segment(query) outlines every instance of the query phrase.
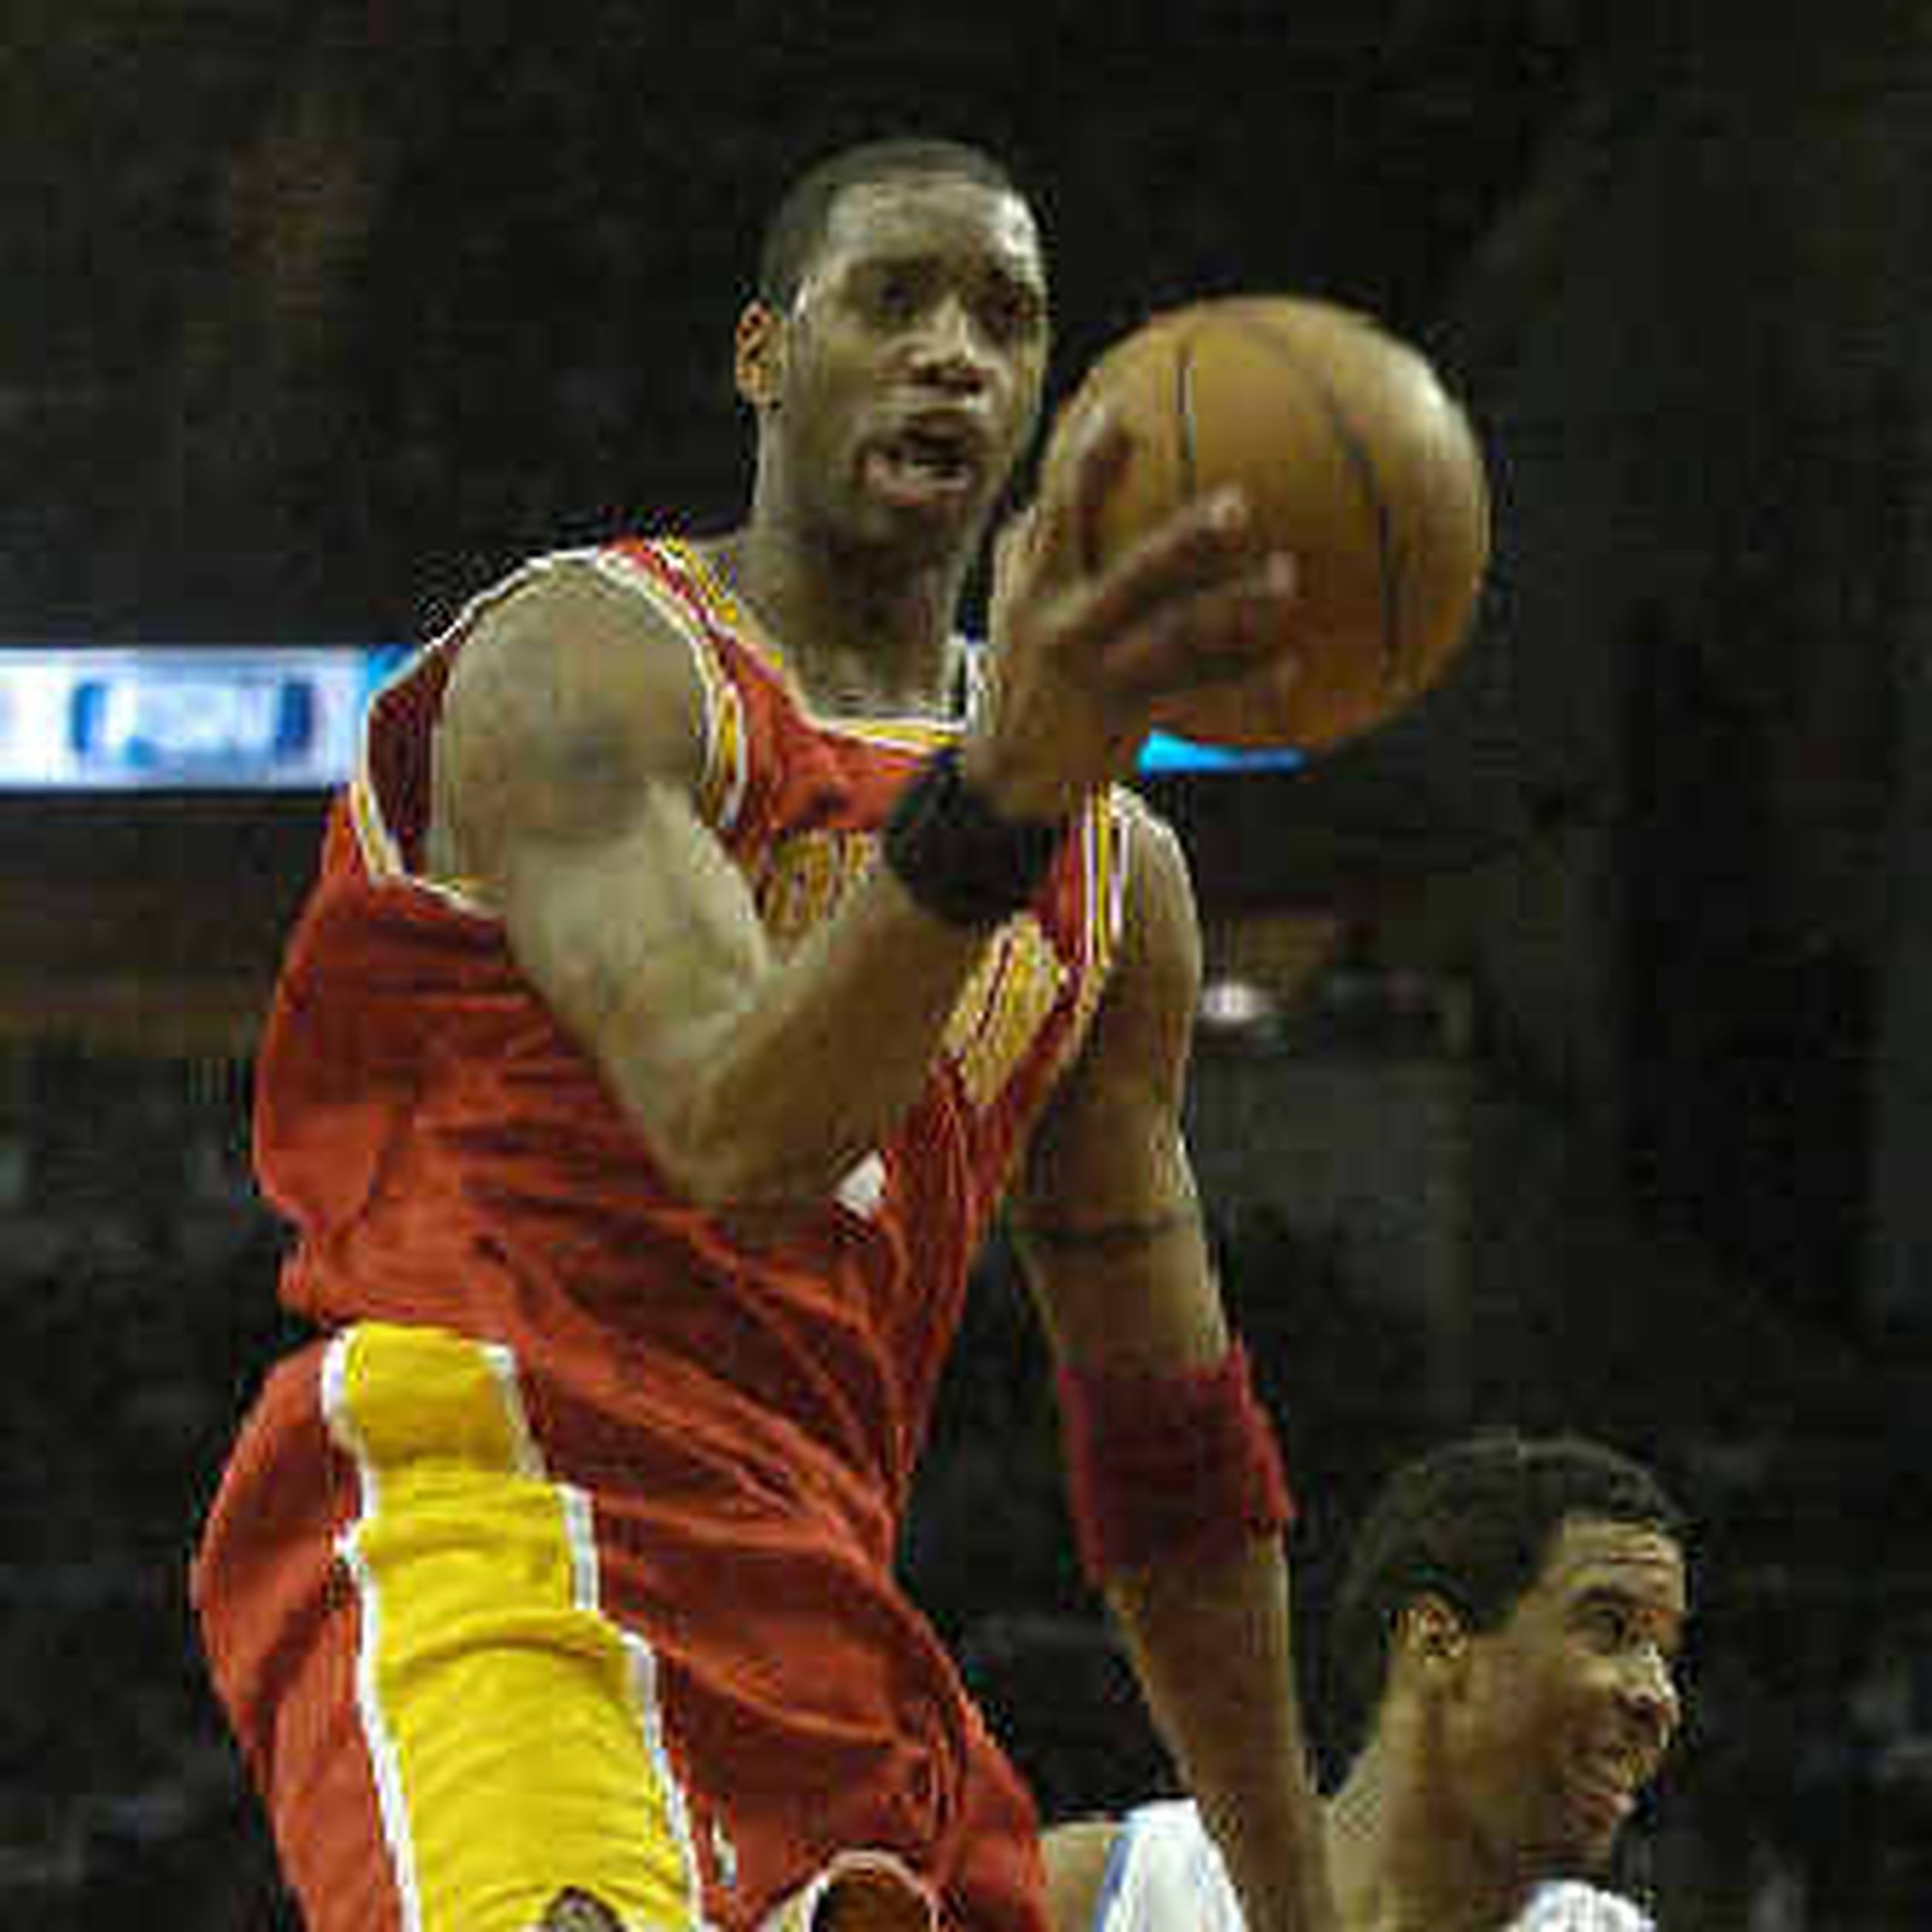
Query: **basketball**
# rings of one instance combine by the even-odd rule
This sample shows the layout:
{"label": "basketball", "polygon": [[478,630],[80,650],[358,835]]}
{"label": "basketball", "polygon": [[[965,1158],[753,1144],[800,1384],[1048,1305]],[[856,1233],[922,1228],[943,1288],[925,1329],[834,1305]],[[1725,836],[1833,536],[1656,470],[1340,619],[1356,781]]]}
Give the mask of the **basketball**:
{"label": "basketball", "polygon": [[1489,556],[1489,502],[1481,450],[1468,417],[1424,355],[1362,313],[1312,299],[1257,294],[1205,301],[1155,317],[1101,354],[1059,414],[1044,461],[1049,478],[1080,417],[1104,398],[1131,432],[1131,453],[1083,537],[1087,568],[1102,567],[1144,530],[1196,494],[1229,484],[1242,487],[1264,541],[1294,556],[1298,583],[1292,621],[1300,670],[1277,696],[1212,686],[1162,705],[1159,728],[1208,744],[1322,750],[1367,732],[1406,707],[1440,679],[1469,636]]}

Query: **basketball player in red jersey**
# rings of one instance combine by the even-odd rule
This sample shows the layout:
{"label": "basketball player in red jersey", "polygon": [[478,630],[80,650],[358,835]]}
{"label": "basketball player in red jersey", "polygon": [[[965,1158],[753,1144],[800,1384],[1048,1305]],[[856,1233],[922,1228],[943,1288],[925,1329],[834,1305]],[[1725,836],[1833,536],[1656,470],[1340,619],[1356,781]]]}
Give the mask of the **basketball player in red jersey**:
{"label": "basketball player in red jersey", "polygon": [[362,769],[332,816],[320,879],[292,940],[258,1066],[257,1165],[298,1233],[282,1293],[321,1335],[271,1375],[237,1442],[197,1560],[206,1648],[313,1932],[927,1924],[1035,1932],[1046,1916],[1036,1821],[1026,1794],[892,1570],[896,1535],[929,1408],[981,1230],[1007,1197],[1056,1353],[1082,1549],[1126,1626],[1145,1685],[1257,1930],[1326,1923],[1325,1883],[1291,1696],[1281,1468],[1213,1282],[1178,1121],[1198,971],[1196,921],[1175,842],[1121,789],[1162,696],[1203,682],[1287,676],[1287,561],[1259,553],[1236,502],[1192,505],[1103,575],[1083,574],[1080,535],[1129,451],[1106,423],[1002,543],[984,681],[967,709],[955,607],[994,505],[1036,427],[1048,347],[1047,283],[1034,215],[1001,170],[971,149],[903,142],[856,151],[807,175],[777,213],[736,343],[737,384],[757,421],[756,482],[743,526],[708,542],[665,533],[537,560],[477,600],[372,704]]}

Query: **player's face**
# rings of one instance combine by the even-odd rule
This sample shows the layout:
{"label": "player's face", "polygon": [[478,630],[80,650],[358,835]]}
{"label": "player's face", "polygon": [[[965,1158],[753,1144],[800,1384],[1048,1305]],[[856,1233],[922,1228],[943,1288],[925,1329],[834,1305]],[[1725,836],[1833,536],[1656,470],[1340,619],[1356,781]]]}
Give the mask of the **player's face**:
{"label": "player's face", "polygon": [[1687,1612],[1685,1564],[1677,1543],[1654,1529],[1589,1518],[1570,1518],[1562,1526],[1536,1580],[1500,1629],[1471,1638],[1471,1672],[1459,1728],[1456,1774],[1470,1817],[1490,1854],[1528,1879],[1602,1870],[1639,1794],[1655,1776],[1677,1730],[1681,1710],[1674,1675]]}
{"label": "player's face", "polygon": [[766,416],[767,434],[781,436],[787,509],[845,536],[951,550],[977,536],[1037,422],[1049,338],[1046,274],[1032,213],[1018,197],[959,177],[918,177],[849,189],[833,205],[825,234],[785,320],[775,369],[780,412]]}

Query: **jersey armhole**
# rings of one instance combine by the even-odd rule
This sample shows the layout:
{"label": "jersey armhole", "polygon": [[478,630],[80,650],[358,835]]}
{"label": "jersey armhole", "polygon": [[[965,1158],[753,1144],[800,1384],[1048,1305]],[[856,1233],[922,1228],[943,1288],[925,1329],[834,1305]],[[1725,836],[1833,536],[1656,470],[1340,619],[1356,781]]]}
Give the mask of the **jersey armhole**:
{"label": "jersey armhole", "polygon": [[727,840],[740,824],[749,784],[750,751],[744,702],[693,593],[683,589],[675,563],[655,543],[632,547],[611,546],[588,554],[594,567],[611,584],[641,597],[673,628],[688,651],[699,691],[702,739],[699,798],[699,814],[721,841]]}

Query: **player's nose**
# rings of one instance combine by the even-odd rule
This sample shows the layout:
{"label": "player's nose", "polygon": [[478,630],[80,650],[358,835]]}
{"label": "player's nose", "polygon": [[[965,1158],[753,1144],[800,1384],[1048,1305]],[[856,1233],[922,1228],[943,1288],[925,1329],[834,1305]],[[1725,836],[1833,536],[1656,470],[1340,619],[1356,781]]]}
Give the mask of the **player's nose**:
{"label": "player's nose", "polygon": [[1682,1722],[1682,1703],[1670,1660],[1655,1645],[1642,1645],[1632,1654],[1620,1679],[1619,1693],[1627,1709],[1640,1719],[1660,1747],[1667,1745]]}
{"label": "player's nose", "polygon": [[954,390],[978,390],[992,380],[992,359],[968,306],[955,295],[948,295],[928,307],[911,345],[911,365],[918,378]]}

